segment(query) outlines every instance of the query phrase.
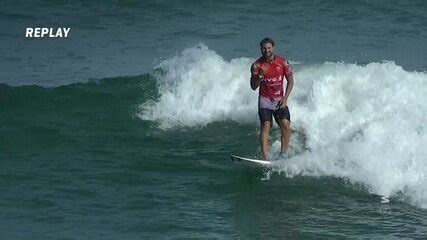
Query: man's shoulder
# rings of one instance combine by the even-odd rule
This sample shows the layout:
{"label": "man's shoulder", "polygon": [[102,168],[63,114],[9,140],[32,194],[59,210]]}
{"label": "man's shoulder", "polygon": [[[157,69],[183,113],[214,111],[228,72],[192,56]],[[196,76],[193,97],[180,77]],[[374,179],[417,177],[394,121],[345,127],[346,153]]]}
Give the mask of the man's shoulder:
{"label": "man's shoulder", "polygon": [[276,55],[276,60],[277,62],[282,64],[286,67],[290,65],[289,61],[284,57],[282,56]]}
{"label": "man's shoulder", "polygon": [[280,55],[275,54],[277,55],[275,55],[276,59],[274,60],[282,62],[287,61],[286,58]]}

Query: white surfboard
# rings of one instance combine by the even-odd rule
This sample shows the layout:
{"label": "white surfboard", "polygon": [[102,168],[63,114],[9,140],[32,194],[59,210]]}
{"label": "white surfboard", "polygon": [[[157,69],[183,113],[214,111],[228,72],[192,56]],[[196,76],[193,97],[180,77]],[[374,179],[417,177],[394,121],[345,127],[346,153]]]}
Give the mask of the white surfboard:
{"label": "white surfboard", "polygon": [[258,159],[253,159],[239,156],[235,155],[232,155],[230,156],[232,161],[242,161],[250,163],[255,163],[260,164],[264,166],[267,166],[271,164],[271,161],[262,160]]}

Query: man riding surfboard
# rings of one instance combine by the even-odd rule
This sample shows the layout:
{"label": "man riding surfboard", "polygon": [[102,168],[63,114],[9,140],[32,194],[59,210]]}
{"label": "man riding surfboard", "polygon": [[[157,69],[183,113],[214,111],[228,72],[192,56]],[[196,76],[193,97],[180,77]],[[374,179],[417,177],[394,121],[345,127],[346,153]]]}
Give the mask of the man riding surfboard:
{"label": "man riding surfboard", "polygon": [[[255,90],[259,87],[258,113],[261,124],[260,141],[263,158],[265,160],[270,160],[268,140],[269,136],[269,132],[272,125],[272,115],[281,130],[281,151],[278,158],[288,158],[288,151],[291,134],[290,121],[290,113],[287,105],[287,101],[293,88],[294,82],[292,70],[288,61],[284,58],[274,53],[274,41],[269,38],[264,38],[260,43],[260,47],[262,56],[251,65],[251,75],[250,84],[252,89]],[[286,90],[283,92],[283,82],[286,77]]]}

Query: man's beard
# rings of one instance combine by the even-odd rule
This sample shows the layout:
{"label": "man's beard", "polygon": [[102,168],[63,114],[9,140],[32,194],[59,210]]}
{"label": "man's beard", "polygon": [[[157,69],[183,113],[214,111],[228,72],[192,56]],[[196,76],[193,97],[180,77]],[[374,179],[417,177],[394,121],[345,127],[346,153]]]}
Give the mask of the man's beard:
{"label": "man's beard", "polygon": [[269,57],[273,56],[273,52],[266,52],[264,55],[265,58],[269,58]]}

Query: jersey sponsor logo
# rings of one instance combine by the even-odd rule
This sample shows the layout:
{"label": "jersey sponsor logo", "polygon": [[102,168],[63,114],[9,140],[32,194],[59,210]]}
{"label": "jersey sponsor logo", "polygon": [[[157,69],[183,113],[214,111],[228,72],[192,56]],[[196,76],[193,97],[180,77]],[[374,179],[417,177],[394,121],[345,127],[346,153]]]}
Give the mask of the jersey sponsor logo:
{"label": "jersey sponsor logo", "polygon": [[272,78],[265,78],[265,81],[268,82],[277,82],[282,80],[282,76],[281,75],[277,78],[276,77]]}
{"label": "jersey sponsor logo", "polygon": [[266,78],[266,80],[265,78],[266,82],[275,82],[279,80],[276,78]]}

